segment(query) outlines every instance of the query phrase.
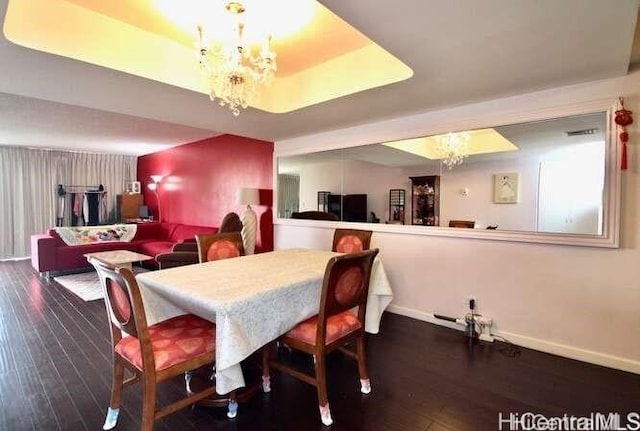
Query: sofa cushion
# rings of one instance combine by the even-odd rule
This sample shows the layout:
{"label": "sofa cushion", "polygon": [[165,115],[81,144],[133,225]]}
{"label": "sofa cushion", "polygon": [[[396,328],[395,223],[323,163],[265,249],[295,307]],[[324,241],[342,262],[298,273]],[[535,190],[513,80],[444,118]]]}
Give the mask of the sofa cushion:
{"label": "sofa cushion", "polygon": [[[167,223],[150,222],[146,223],[139,223],[137,229],[136,236],[134,237],[134,241],[147,240],[154,240],[161,239],[168,240],[170,232],[176,226],[172,223]],[[163,225],[171,225],[169,226],[163,227]]]}
{"label": "sofa cushion", "polygon": [[212,234],[217,233],[218,229],[216,228],[204,226],[177,225],[171,234],[170,238],[173,243],[178,242],[187,239],[194,238],[198,234]]}
{"label": "sofa cushion", "polygon": [[172,241],[156,240],[150,240],[146,241],[141,241],[136,243],[136,250],[141,253],[150,256],[154,257],[159,254],[170,252],[174,243]]}
{"label": "sofa cushion", "polygon": [[107,242],[103,243],[91,244],[84,245],[56,247],[56,267],[52,270],[68,270],[76,268],[80,268],[91,267],[84,254],[98,252],[117,250],[135,250],[135,244],[128,242]]}

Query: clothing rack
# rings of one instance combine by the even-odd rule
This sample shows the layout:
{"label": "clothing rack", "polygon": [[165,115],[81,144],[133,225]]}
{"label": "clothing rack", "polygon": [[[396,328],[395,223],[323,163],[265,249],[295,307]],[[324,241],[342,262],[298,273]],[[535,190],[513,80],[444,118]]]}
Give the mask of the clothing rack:
{"label": "clothing rack", "polygon": [[102,184],[96,185],[73,185],[57,184],[55,192],[56,198],[56,226],[79,226],[103,224],[106,220],[106,201],[105,196],[107,193]]}
{"label": "clothing rack", "polygon": [[70,185],[58,184],[57,187],[56,192],[59,196],[68,193],[81,193],[79,192],[88,193],[106,193],[102,184],[98,185]]}

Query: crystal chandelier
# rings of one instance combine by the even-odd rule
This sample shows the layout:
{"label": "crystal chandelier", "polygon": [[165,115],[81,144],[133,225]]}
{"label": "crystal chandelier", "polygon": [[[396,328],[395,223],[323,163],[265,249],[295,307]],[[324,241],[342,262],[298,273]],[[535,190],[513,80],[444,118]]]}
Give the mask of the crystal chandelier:
{"label": "crystal chandelier", "polygon": [[261,44],[261,49],[252,49],[245,39],[243,34],[245,25],[244,19],[245,7],[241,1],[226,1],[225,8],[233,19],[232,36],[229,41],[212,45],[208,43],[203,26],[198,26],[198,62],[208,81],[211,101],[218,99],[220,106],[228,106],[235,116],[240,115],[240,108],[245,109],[250,101],[258,95],[262,87],[270,84],[277,70],[276,59],[276,53],[270,49],[271,35],[266,35]]}
{"label": "crystal chandelier", "polygon": [[459,133],[450,133],[440,136],[436,145],[436,150],[442,158],[442,163],[447,166],[448,169],[452,169],[455,166],[462,164],[464,158],[468,156],[468,148],[469,134],[466,132],[461,132]]}

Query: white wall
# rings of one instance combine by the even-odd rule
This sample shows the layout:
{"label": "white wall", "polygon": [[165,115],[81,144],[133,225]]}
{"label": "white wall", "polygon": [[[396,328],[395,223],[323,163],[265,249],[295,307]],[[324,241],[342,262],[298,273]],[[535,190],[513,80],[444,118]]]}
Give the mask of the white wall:
{"label": "white wall", "polygon": [[[536,219],[538,175],[538,159],[519,159],[517,160],[470,163],[464,163],[450,170],[445,169],[441,171],[427,174],[441,174],[440,211],[440,226],[448,226],[449,220],[475,220],[477,228],[485,228],[489,225],[498,225],[499,229],[531,231],[536,231]],[[494,174],[514,172],[519,173],[519,204],[497,204],[493,203]],[[426,175],[420,171],[414,169],[405,171],[407,176]],[[468,196],[464,196],[460,193],[461,189],[468,189]]]}
{"label": "white wall", "polygon": [[[640,188],[638,145],[640,137],[636,123],[630,127],[629,169],[623,173],[621,203],[620,249],[614,249],[508,242],[411,234],[398,231],[374,231],[372,247],[379,247],[395,296],[390,311],[434,322],[432,313],[459,316],[466,312],[463,302],[465,295],[474,294],[478,299],[479,312],[495,319],[497,332],[517,344],[592,362],[640,373],[640,277],[637,269],[640,259],[638,220]],[[456,130],[519,122],[525,114],[532,120],[536,111],[547,116],[550,111],[578,104],[624,96],[626,108],[640,114],[640,75],[635,73],[626,77],[560,88],[381,122],[278,142],[275,146],[276,154],[282,154],[352,146]],[[275,248],[300,247],[329,248],[334,225],[315,222],[301,223],[277,219],[275,229]],[[372,228],[370,224],[351,225]]]}

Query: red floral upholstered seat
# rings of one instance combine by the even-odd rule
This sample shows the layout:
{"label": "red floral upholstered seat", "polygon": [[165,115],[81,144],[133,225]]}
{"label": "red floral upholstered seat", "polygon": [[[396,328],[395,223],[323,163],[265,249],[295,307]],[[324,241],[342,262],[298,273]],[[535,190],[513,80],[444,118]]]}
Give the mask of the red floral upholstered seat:
{"label": "red floral upholstered seat", "polygon": [[[364,327],[368,290],[372,265],[378,249],[340,255],[329,260],[325,272],[318,315],[298,324],[278,340],[290,348],[314,355],[315,361],[315,375],[309,375],[271,358],[268,349],[263,349],[263,383],[266,389],[270,388],[270,366],[285,372],[315,386],[318,392],[319,407],[322,423],[331,426],[332,420],[327,396],[325,358],[329,352],[338,349],[357,360],[362,393],[370,393],[370,386],[366,362]],[[343,346],[350,341],[355,341],[356,352],[347,349]],[[357,316],[350,311],[356,307],[358,308]]]}
{"label": "red floral upholstered seat", "polygon": [[[342,337],[361,328],[361,324],[357,317],[349,311],[348,311],[329,317],[327,321],[326,336],[325,343],[329,344]],[[311,345],[315,345],[318,326],[318,316],[315,316],[299,324],[293,329],[286,334],[286,336]]]}
{"label": "red floral upholstered seat", "polygon": [[223,259],[231,258],[240,256],[240,251],[234,243],[230,241],[226,240],[222,240],[214,242],[207,251],[207,261],[213,261]]}
{"label": "red floral upholstered seat", "polygon": [[358,252],[363,251],[363,245],[361,240],[357,236],[351,235],[346,235],[341,238],[336,246],[336,250],[334,251],[345,253],[354,253]]}
{"label": "red floral upholstered seat", "polygon": [[336,229],[334,232],[332,250],[337,252],[346,253],[355,253],[370,249],[370,242],[373,231],[352,229]]}
{"label": "red floral upholstered seat", "polygon": [[196,240],[198,247],[199,261],[204,262],[236,257],[244,256],[244,249],[240,231],[224,233],[201,235],[196,235]]}
{"label": "red floral upholstered seat", "polygon": [[[122,388],[140,380],[143,389],[141,430],[151,431],[156,420],[185,407],[197,401],[215,394],[215,386],[211,385],[196,393],[187,390],[188,396],[157,409],[156,395],[158,383],[215,362],[215,325],[194,315],[183,315],[148,326],[141,295],[135,278],[130,269],[124,268],[110,269],[89,257],[89,261],[99,272],[105,298],[105,305],[110,323],[113,354],[113,374],[111,398],[103,429],[108,430],[114,428],[117,424]],[[126,368],[134,374],[134,378],[124,379]]]}
{"label": "red floral upholstered seat", "polygon": [[[153,353],[156,371],[161,371],[195,357],[207,354],[215,351],[215,325],[191,314],[176,317],[148,327],[151,346]],[[142,357],[139,340],[132,336],[126,336],[117,344],[114,350],[140,370],[143,370]]]}

